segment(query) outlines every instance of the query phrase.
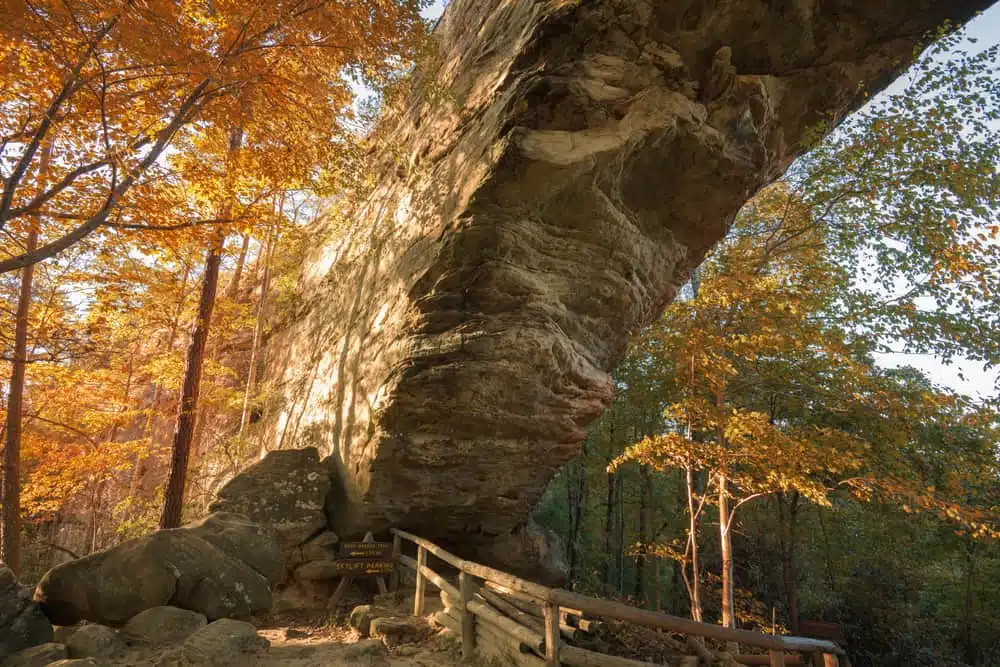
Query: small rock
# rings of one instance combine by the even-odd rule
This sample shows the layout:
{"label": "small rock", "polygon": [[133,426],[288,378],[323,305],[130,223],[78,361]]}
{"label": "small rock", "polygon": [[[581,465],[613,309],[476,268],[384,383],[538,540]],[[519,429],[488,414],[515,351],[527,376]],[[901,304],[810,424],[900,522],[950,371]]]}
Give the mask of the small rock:
{"label": "small rock", "polygon": [[114,629],[102,625],[90,624],[81,627],[68,638],[67,643],[68,655],[72,658],[108,658],[125,649],[125,644]]}
{"label": "small rock", "polygon": [[417,654],[421,652],[421,650],[418,646],[410,644],[398,647],[395,651],[395,655],[403,657],[409,657]]}
{"label": "small rock", "polygon": [[350,614],[348,622],[349,627],[357,630],[362,637],[368,637],[370,633],[370,625],[373,619],[383,611],[371,605],[360,605],[353,608]]}
{"label": "small rock", "polygon": [[418,642],[428,637],[432,631],[430,627],[423,618],[411,617],[404,618],[400,617],[380,617],[371,621],[370,628],[370,633],[373,637],[381,639],[390,648],[404,644]]}
{"label": "small rock", "polygon": [[108,663],[101,662],[93,658],[84,658],[80,659],[63,659],[48,664],[47,667],[105,667]]}
{"label": "small rock", "polygon": [[257,664],[260,658],[270,646],[269,641],[258,635],[254,626],[246,622],[229,619],[220,619],[205,626],[190,636],[181,647],[181,653],[186,665],[221,667],[249,667]]}
{"label": "small rock", "polygon": [[65,645],[61,643],[49,642],[22,650],[10,656],[2,662],[2,667],[47,667],[50,663],[67,658],[67,650]]}
{"label": "small rock", "polygon": [[177,643],[186,639],[192,634],[207,624],[207,619],[203,614],[170,606],[161,606],[146,610],[136,615],[125,624],[123,631],[127,638],[131,640],[157,645]]}
{"label": "small rock", "polygon": [[386,646],[379,640],[369,639],[360,641],[347,647],[342,654],[345,659],[358,659],[367,656],[372,656],[382,654],[386,652]]}
{"label": "small rock", "polygon": [[286,628],[284,632],[284,639],[288,640],[301,639],[305,639],[311,637],[311,633],[300,630],[293,628]]}

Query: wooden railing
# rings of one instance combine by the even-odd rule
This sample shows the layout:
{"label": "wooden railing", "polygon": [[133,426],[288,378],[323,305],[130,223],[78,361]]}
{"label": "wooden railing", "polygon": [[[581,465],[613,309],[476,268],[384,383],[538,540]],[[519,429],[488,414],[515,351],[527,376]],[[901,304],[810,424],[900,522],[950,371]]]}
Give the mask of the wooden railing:
{"label": "wooden railing", "polygon": [[[451,628],[461,633],[463,657],[470,658],[476,653],[477,636],[503,636],[517,643],[522,654],[529,651],[539,657],[528,659],[528,663],[556,667],[567,665],[571,667],[647,667],[650,663],[612,656],[570,645],[563,640],[563,635],[571,635],[574,629],[560,621],[567,613],[577,618],[596,617],[628,622],[700,639],[709,638],[765,650],[767,655],[734,655],[738,664],[778,667],[799,664],[829,667],[849,664],[842,648],[830,641],[798,637],[778,636],[708,624],[544,586],[456,556],[430,541],[394,528],[393,554],[395,561],[417,573],[413,612],[417,617],[424,614],[426,582],[431,582],[459,613],[459,627]],[[427,565],[428,553],[460,571],[457,587]],[[541,621],[536,626],[521,605],[509,604],[519,599],[540,605],[542,613]],[[418,546],[416,560],[401,553],[403,539]],[[393,592],[398,591],[399,577],[394,573],[390,586]],[[688,642],[695,649],[705,650],[698,641]],[[508,594],[506,601],[495,594],[498,590]]]}

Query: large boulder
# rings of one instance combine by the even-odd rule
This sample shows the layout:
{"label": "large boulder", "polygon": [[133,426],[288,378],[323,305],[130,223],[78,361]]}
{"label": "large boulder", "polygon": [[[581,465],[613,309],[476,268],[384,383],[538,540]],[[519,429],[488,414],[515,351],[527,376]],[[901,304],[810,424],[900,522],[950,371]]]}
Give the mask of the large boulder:
{"label": "large boulder", "polygon": [[0,565],[0,659],[29,647],[53,641],[53,627],[42,611],[38,604],[33,601],[31,588],[21,585],[14,574],[8,567]]}
{"label": "large boulder", "polygon": [[[272,603],[269,580],[250,565],[199,536],[198,532],[182,528],[162,531],[128,541],[116,547],[60,565],[48,572],[38,584],[35,597],[50,620],[58,625],[71,625],[82,619],[116,626],[151,607],[171,605],[203,613],[208,619],[229,618],[248,618],[251,614],[268,610]],[[235,530],[235,524],[227,521],[228,528]],[[263,550],[274,548],[261,544]],[[233,538],[233,543],[245,543]]]}
{"label": "large boulder", "polygon": [[325,503],[331,488],[330,470],[320,462],[316,448],[272,451],[263,459],[235,477],[220,490],[209,509],[213,512],[229,512],[243,515],[253,521],[275,529],[282,550],[288,551],[303,544],[326,528]]}

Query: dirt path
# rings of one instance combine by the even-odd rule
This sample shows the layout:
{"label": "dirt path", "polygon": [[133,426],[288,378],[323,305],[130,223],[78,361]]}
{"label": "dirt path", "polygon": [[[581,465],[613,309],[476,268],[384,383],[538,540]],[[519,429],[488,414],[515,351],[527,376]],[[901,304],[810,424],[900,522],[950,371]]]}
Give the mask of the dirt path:
{"label": "dirt path", "polygon": [[385,667],[460,667],[467,664],[461,657],[453,642],[440,636],[434,636],[418,644],[407,644],[387,650],[381,641],[360,639],[355,631],[340,627],[326,628],[293,625],[279,628],[266,628],[259,630],[259,634],[271,641],[271,647],[266,656],[260,663],[260,667],[356,667],[362,665]]}
{"label": "dirt path", "polygon": [[[354,629],[331,625],[317,619],[299,618],[282,618],[265,620],[258,625],[258,634],[269,640],[271,647],[256,665],[263,667],[471,667],[470,663],[461,659],[460,649],[454,641],[436,633],[419,643],[405,644],[389,649],[379,640],[361,638]],[[118,656],[110,663],[121,667],[156,667],[176,646],[161,647],[136,647]]]}

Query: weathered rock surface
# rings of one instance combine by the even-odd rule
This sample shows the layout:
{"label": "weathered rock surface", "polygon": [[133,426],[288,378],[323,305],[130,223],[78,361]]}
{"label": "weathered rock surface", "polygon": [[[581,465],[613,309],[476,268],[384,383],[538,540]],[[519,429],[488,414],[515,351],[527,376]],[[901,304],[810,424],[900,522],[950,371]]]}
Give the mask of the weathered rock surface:
{"label": "weathered rock surface", "polygon": [[365,638],[370,635],[371,623],[376,617],[391,613],[386,610],[373,605],[366,604],[354,607],[349,615],[348,622],[349,627],[357,630],[361,637]]}
{"label": "weathered rock surface", "polygon": [[383,124],[370,171],[381,176],[371,195],[348,213],[349,229],[317,243],[303,275],[302,309],[270,345],[270,373],[283,394],[273,422],[277,447],[316,445],[342,480],[353,511],[336,530],[346,535],[392,523],[444,541],[465,554],[481,543],[520,527],[556,469],[576,453],[587,426],[612,398],[610,372],[623,354],[628,336],[656,317],[754,192],[780,174],[800,151],[804,132],[822,118],[841,118],[862,101],[862,86],[876,91],[898,73],[923,35],[949,18],[961,23],[990,0],[742,0],[733,2],[626,0],[453,0],[438,29],[440,60],[417,86],[416,95]]}
{"label": "weathered rock surface", "polygon": [[32,600],[32,589],[19,583],[15,575],[8,567],[0,565],[0,659],[29,647],[53,641],[53,627],[37,603]]}
{"label": "weathered rock surface", "polygon": [[235,477],[220,490],[210,508],[211,512],[230,512],[243,515],[253,521],[270,527],[277,533],[280,547],[286,551],[301,545],[326,528],[325,504],[331,487],[330,470],[320,463],[317,449],[307,449],[272,451],[262,460]]}
{"label": "weathered rock surface", "polygon": [[0,663],[1,667],[46,667],[51,663],[67,658],[67,648],[64,644],[55,642],[49,642],[21,650],[8,657]]}
{"label": "weathered rock surface", "polygon": [[93,658],[83,658],[79,659],[65,659],[50,663],[47,667],[104,667],[107,663],[98,660]]}
{"label": "weathered rock surface", "polygon": [[123,627],[123,632],[130,641],[156,645],[172,644],[184,640],[207,624],[207,619],[203,614],[170,606],[161,606],[148,609],[131,618]]}
{"label": "weathered rock surface", "polygon": [[116,630],[102,625],[94,624],[89,624],[81,627],[68,638],[66,646],[70,658],[83,658],[106,659],[111,658],[125,649],[125,644]]}
{"label": "weathered rock surface", "polygon": [[[211,620],[222,618],[248,618],[251,614],[268,610],[272,601],[268,579],[246,562],[235,557],[199,536],[204,533],[206,521],[191,528],[160,531],[128,541],[111,549],[59,565],[48,572],[38,584],[35,595],[49,619],[58,625],[70,625],[83,619],[98,623],[117,625],[152,607],[171,605],[199,612]],[[253,539],[262,540],[257,549],[244,556],[260,567],[260,553],[272,553],[277,547],[266,544],[268,533],[251,524],[245,523],[246,535],[239,538],[230,533],[222,543],[229,545],[250,545]],[[238,532],[240,523],[220,518],[219,523],[232,533]]]}
{"label": "weathered rock surface", "polygon": [[393,648],[403,644],[415,643],[426,639],[433,631],[424,618],[414,617],[395,617],[390,616],[375,618],[370,625],[370,633],[373,638],[381,639],[387,647]]}
{"label": "weathered rock surface", "polygon": [[186,526],[185,530],[208,542],[226,554],[248,565],[272,584],[280,580],[283,568],[284,556],[280,548],[276,532],[271,525],[252,522],[243,516],[229,512],[219,511],[211,514],[200,521]]}
{"label": "weathered rock surface", "polygon": [[324,531],[304,544],[290,549],[286,554],[286,568],[295,568],[302,564],[317,561],[321,562],[335,560],[337,556],[337,547],[339,540],[338,535],[330,531]]}
{"label": "weathered rock surface", "polygon": [[258,636],[254,626],[245,622],[228,619],[221,619],[209,624],[193,634],[176,650],[166,656],[159,663],[160,667],[252,667],[257,664],[270,645],[267,639]]}

